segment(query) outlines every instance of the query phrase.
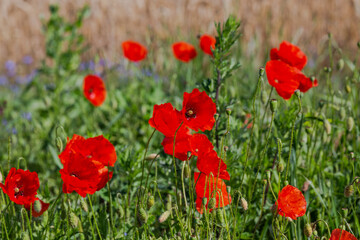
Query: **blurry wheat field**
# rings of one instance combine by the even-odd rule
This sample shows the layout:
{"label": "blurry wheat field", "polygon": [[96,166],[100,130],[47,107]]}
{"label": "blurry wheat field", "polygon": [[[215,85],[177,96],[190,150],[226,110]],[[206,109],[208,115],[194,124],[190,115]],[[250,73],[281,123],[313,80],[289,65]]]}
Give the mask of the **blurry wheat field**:
{"label": "blurry wheat field", "polygon": [[44,39],[42,32],[40,19],[49,17],[48,4],[58,2],[63,16],[71,19],[75,17],[76,11],[87,3],[90,7],[91,14],[82,27],[82,31],[90,48],[87,53],[90,58],[96,55],[109,59],[115,59],[121,56],[121,42],[128,39],[136,40],[145,44],[155,51],[163,42],[180,41],[193,41],[199,33],[215,34],[214,21],[223,21],[230,13],[242,20],[243,38],[247,54],[257,54],[261,53],[270,46],[276,46],[284,39],[298,44],[308,52],[316,55],[320,44],[326,40],[328,31],[332,33],[339,46],[346,51],[350,51],[356,48],[356,44],[360,37],[360,0],[330,0],[326,1],[296,0],[215,0],[211,1],[199,0],[82,0],[75,1],[68,0],[0,0],[0,67],[8,60],[19,61],[26,55],[31,55],[36,61],[44,58]]}

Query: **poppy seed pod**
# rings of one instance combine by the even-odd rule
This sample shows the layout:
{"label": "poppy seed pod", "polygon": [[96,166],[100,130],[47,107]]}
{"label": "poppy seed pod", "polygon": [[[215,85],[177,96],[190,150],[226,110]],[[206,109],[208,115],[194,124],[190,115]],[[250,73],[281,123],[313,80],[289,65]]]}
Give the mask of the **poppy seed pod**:
{"label": "poppy seed pod", "polygon": [[167,210],[169,211],[166,211],[160,215],[159,219],[157,220],[161,223],[162,223],[166,221],[170,215],[171,211]]}
{"label": "poppy seed pod", "polygon": [[347,129],[349,132],[352,131],[352,130],[354,126],[354,121],[353,117],[350,116],[347,120]]}
{"label": "poppy seed pod", "polygon": [[354,193],[354,187],[352,184],[347,186],[346,187],[344,191],[344,196],[348,198],[349,197],[351,197]]}
{"label": "poppy seed pod", "polygon": [[229,117],[231,115],[232,111],[230,108],[226,108],[226,113]]}
{"label": "poppy seed pod", "polygon": [[331,130],[332,128],[330,122],[326,119],[324,119],[323,124],[324,124],[324,128],[327,135],[330,135],[331,134]]}
{"label": "poppy seed pod", "polygon": [[216,204],[216,199],[215,198],[211,198],[209,201],[208,206],[209,209],[211,209],[215,208]]}
{"label": "poppy seed pod", "polygon": [[241,205],[245,212],[246,210],[247,212],[248,206],[248,204],[246,200],[244,200],[246,199],[242,197],[240,201]]}
{"label": "poppy seed pod", "polygon": [[154,205],[155,201],[154,196],[150,195],[147,201],[147,208],[149,209]]}
{"label": "poppy seed pod", "polygon": [[270,103],[270,108],[273,113],[276,112],[278,105],[277,107],[278,104],[276,99],[272,99]]}
{"label": "poppy seed pod", "polygon": [[311,224],[307,223],[305,226],[304,231],[304,235],[307,237],[311,237],[313,232]]}

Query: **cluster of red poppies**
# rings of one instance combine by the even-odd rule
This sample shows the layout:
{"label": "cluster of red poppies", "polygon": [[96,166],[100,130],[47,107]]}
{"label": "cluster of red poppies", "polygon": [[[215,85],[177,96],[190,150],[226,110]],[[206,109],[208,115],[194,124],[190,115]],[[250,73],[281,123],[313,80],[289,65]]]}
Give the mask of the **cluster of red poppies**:
{"label": "cluster of red poppies", "polygon": [[307,58],[305,54],[296,46],[288,42],[284,41],[280,45],[279,49],[273,48],[270,52],[270,58],[271,60],[267,62],[266,67],[266,72],[269,84],[274,87],[279,95],[286,100],[290,99],[296,90],[300,90],[302,92],[307,92],[311,88],[318,85],[317,79],[312,80],[312,79],[305,76],[301,71],[307,62]]}
{"label": "cluster of red poppies", "polygon": [[[147,51],[146,47],[137,42],[133,41],[126,41],[122,43],[123,53],[126,58],[131,61],[136,62],[143,60],[146,56],[148,51]],[[186,42],[177,42],[172,45],[173,55],[179,60],[184,62],[188,62],[193,59],[197,56],[197,51],[193,45]],[[200,47],[204,53],[213,56],[213,52],[212,52],[215,48],[216,39],[209,35],[204,34],[200,37],[199,42]]]}
{"label": "cluster of red poppies", "polygon": [[84,137],[74,134],[71,140],[68,139],[67,145],[64,150],[59,156],[60,160],[64,167],[59,171],[63,182],[63,193],[70,193],[75,191],[84,198],[88,194],[92,194],[103,188],[108,181],[112,178],[113,172],[109,171],[108,167],[113,167],[116,161],[117,157],[114,146],[106,139],[102,135],[96,137],[85,139]]}
{"label": "cluster of red poppies", "polygon": [[[0,186],[5,194],[7,194],[10,200],[19,205],[23,205],[27,210],[31,210],[32,216],[37,217],[41,215],[48,209],[49,205],[48,203],[44,203],[43,201],[36,197],[38,189],[40,185],[38,176],[36,172],[31,172],[28,170],[26,170],[11,168],[5,180],[5,184],[0,183]],[[39,205],[39,207],[34,207],[36,201]]]}
{"label": "cluster of red poppies", "polygon": [[197,210],[202,213],[202,200],[205,196],[207,199],[216,198],[216,208],[226,206],[231,202],[231,198],[226,189],[226,186],[223,180],[230,180],[230,176],[226,169],[227,167],[223,160],[219,157],[212,144],[205,134],[199,133],[192,134],[190,130],[199,131],[204,131],[213,129],[215,121],[216,106],[212,99],[207,95],[205,91],[201,92],[196,88],[190,93],[184,93],[183,100],[183,105],[180,111],[174,108],[171,103],[167,103],[154,106],[153,116],[149,121],[149,125],[165,135],[162,145],[166,154],[173,155],[182,161],[190,160],[193,156],[197,156],[197,167],[200,172],[195,172],[194,175],[196,186],[196,190],[197,198],[196,202]]}

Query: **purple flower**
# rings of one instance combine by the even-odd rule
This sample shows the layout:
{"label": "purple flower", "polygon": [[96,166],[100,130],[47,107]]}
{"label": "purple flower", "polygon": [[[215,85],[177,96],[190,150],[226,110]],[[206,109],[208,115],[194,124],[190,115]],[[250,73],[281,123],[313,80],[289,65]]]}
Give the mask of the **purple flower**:
{"label": "purple flower", "polygon": [[106,62],[107,64],[106,60],[102,58],[102,59],[99,60],[99,65],[103,67],[106,67]]}
{"label": "purple flower", "polygon": [[22,112],[22,117],[27,120],[30,121],[31,121],[32,117],[32,116],[31,112],[24,112],[23,114]]}
{"label": "purple flower", "polygon": [[22,60],[24,64],[29,65],[33,63],[33,58],[29,55],[25,55],[27,56],[24,56]]}
{"label": "purple flower", "polygon": [[9,122],[5,119],[4,120],[3,118],[2,123],[5,127],[8,123]]}
{"label": "purple flower", "polygon": [[7,71],[8,76],[12,77],[16,75],[16,63],[13,61],[11,60],[9,60],[5,62],[5,67]]}
{"label": "purple flower", "polygon": [[1,75],[0,78],[0,87],[2,85],[3,86],[8,84],[8,80],[6,76],[5,75]]}
{"label": "purple flower", "polygon": [[90,60],[88,63],[87,69],[88,68],[90,70],[95,70],[95,65],[94,61]]}
{"label": "purple flower", "polygon": [[18,132],[14,126],[12,129],[12,134],[16,135]]}

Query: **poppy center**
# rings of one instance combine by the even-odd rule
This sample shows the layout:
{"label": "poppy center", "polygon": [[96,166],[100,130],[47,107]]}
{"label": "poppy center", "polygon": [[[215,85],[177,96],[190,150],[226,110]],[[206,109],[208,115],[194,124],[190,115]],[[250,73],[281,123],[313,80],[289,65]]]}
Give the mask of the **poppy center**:
{"label": "poppy center", "polygon": [[78,175],[75,173],[71,173],[70,176],[78,178]]}
{"label": "poppy center", "polygon": [[191,109],[188,109],[185,114],[186,118],[195,118],[196,116],[195,112]]}
{"label": "poppy center", "polygon": [[14,188],[15,194],[14,195],[16,199],[18,196],[23,196],[23,191],[19,191],[21,190],[17,187]]}
{"label": "poppy center", "polygon": [[20,191],[19,188],[15,187],[14,191],[16,192],[14,193],[18,193]]}

